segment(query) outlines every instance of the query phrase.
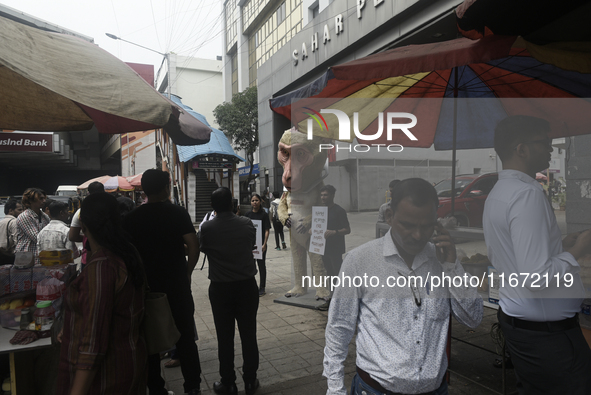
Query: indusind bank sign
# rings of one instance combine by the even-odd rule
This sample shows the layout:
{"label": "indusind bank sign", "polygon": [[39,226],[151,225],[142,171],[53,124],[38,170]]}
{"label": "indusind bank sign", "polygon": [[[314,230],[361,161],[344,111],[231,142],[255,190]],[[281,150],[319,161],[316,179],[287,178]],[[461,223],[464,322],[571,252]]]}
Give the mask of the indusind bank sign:
{"label": "indusind bank sign", "polygon": [[53,136],[51,133],[47,134],[29,133],[0,133],[0,152],[53,152]]}

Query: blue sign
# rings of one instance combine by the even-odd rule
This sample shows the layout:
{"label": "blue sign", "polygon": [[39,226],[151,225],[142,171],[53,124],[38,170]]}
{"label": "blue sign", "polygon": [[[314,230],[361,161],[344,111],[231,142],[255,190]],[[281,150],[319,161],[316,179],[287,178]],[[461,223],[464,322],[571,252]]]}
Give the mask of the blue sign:
{"label": "blue sign", "polygon": [[[250,164],[249,166],[240,167],[238,170],[239,172],[239,176],[248,176],[250,168]],[[255,175],[259,174],[259,164],[255,164],[253,167],[253,169],[252,174]]]}

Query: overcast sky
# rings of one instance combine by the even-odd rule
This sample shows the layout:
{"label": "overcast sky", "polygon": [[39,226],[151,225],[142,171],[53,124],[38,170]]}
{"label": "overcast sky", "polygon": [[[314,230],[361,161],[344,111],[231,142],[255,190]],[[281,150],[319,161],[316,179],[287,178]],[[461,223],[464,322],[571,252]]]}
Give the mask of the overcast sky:
{"label": "overcast sky", "polygon": [[0,3],[51,23],[93,38],[96,44],[126,62],[153,64],[157,73],[163,58],[161,55],[118,40],[109,39],[104,33],[111,33],[124,39],[155,50],[162,53],[170,52],[199,58],[212,59],[222,54],[221,28],[223,24],[222,11],[222,0],[0,0]]}

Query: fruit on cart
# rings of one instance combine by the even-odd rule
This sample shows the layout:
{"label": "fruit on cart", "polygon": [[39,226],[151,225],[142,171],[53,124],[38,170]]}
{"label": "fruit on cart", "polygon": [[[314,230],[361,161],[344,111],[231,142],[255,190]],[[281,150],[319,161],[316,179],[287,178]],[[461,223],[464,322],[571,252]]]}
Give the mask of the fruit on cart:
{"label": "fruit on cart", "polygon": [[9,309],[13,309],[22,308],[22,307],[24,303],[22,299],[15,299],[10,302],[10,306]]}
{"label": "fruit on cart", "polygon": [[10,302],[6,301],[8,302],[5,302],[1,304],[0,305],[0,310],[8,310],[10,307]]}

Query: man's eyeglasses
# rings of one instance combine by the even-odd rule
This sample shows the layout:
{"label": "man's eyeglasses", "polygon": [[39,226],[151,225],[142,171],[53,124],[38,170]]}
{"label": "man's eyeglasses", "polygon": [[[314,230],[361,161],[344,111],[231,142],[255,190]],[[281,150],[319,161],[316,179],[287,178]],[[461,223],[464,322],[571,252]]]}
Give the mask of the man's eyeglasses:
{"label": "man's eyeglasses", "polygon": [[[422,303],[422,301],[419,289],[416,286],[416,284],[412,285],[411,285],[409,281],[409,287],[411,290],[415,303],[417,307],[420,307]],[[407,276],[403,275],[399,270],[398,274],[401,276],[405,277]]]}
{"label": "man's eyeglasses", "polygon": [[532,144],[539,143],[543,145],[548,149],[552,149],[552,139],[547,138],[545,139],[534,140],[523,142],[518,143],[514,148],[515,150],[519,144]]}

